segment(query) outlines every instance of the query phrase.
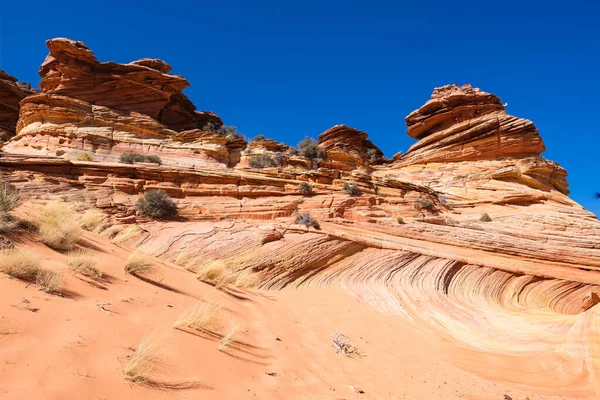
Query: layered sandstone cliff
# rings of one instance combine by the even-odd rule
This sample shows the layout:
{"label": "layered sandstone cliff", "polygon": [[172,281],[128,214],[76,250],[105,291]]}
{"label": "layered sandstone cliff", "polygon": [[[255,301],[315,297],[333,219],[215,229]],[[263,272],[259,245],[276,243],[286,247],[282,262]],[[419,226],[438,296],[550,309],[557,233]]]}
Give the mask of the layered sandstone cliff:
{"label": "layered sandstone cliff", "polygon": [[19,102],[25,97],[34,93],[35,91],[31,89],[30,85],[17,81],[17,79],[0,70],[0,142],[5,141],[14,136],[19,115]]}

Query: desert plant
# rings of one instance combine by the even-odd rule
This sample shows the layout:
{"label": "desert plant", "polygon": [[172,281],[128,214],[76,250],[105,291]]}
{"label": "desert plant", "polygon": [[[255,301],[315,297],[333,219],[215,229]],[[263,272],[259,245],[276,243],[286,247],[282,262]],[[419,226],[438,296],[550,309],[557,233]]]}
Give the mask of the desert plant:
{"label": "desert plant", "polygon": [[40,260],[33,252],[17,249],[0,250],[0,272],[1,272],[13,277],[24,280],[34,280],[39,270]]}
{"label": "desert plant", "polygon": [[492,220],[489,214],[485,213],[480,216],[480,221],[483,222],[491,222]]}
{"label": "desert plant", "polygon": [[124,269],[126,273],[138,277],[146,278],[146,279],[150,278],[157,273],[157,268],[153,258],[145,254],[136,251],[127,258],[126,263]]}
{"label": "desert plant", "polygon": [[0,180],[0,217],[9,213],[21,204],[22,199],[18,190],[15,186],[9,183]]}
{"label": "desert plant", "polygon": [[233,337],[238,333],[240,329],[238,324],[236,323],[229,327],[220,341],[218,347],[217,346],[218,351],[222,351],[233,341]]}
{"label": "desert plant", "polygon": [[311,184],[307,182],[301,182],[299,185],[298,189],[300,193],[306,196],[310,196],[310,195],[314,194],[313,189]]}
{"label": "desert plant", "polygon": [[160,157],[153,155],[148,156],[136,153],[123,153],[118,160],[122,163],[132,164],[136,162],[140,162],[155,163],[161,165],[162,161]]}
{"label": "desert plant", "polygon": [[217,320],[222,307],[219,303],[209,300],[202,303],[204,304],[197,303],[194,308],[183,313],[179,317],[174,323],[173,328],[182,330],[186,328],[196,330],[208,330],[213,327]]}
{"label": "desert plant", "polygon": [[369,148],[368,150],[367,148],[366,154],[370,161],[371,162],[373,163],[379,160],[380,156],[379,152],[374,148]]}
{"label": "desert plant", "polygon": [[318,146],[317,140],[306,136],[303,140],[298,143],[299,154],[308,159],[317,163],[321,161],[326,159],[326,154],[324,150]]}
{"label": "desert plant", "polygon": [[151,218],[156,219],[173,216],[177,214],[177,207],[165,191],[158,189],[153,189],[146,192],[144,196],[137,201],[136,208],[141,214]]}
{"label": "desert plant", "polygon": [[109,233],[108,235],[112,243],[120,244],[125,243],[140,235],[142,229],[138,225],[135,224],[124,227],[122,225],[109,228]]}
{"label": "desert plant", "polygon": [[360,196],[361,192],[359,188],[356,184],[357,183],[351,183],[345,182],[343,186],[344,191],[351,196]]}
{"label": "desert plant", "polygon": [[84,211],[83,215],[79,219],[79,223],[82,229],[92,232],[98,232],[102,230],[108,226],[107,217],[104,213],[97,209],[93,208]]}
{"label": "desert plant", "polygon": [[279,153],[275,153],[274,158],[273,156],[274,165],[278,167],[279,167],[283,166],[286,162],[287,161],[287,157],[283,154],[278,152]]}
{"label": "desert plant", "polygon": [[434,204],[432,200],[428,198],[417,198],[415,202],[415,207],[419,210],[431,210],[434,208]]}
{"label": "desert plant", "polygon": [[155,374],[157,370],[157,362],[159,358],[158,349],[154,341],[150,337],[146,336],[140,342],[132,355],[125,365],[122,372],[126,379],[134,383],[143,384],[152,384],[156,382],[155,378]]}
{"label": "desert plant", "polygon": [[44,292],[51,294],[57,294],[61,293],[63,278],[62,274],[56,271],[44,269],[37,271],[36,282]]}
{"label": "desert plant", "polygon": [[398,217],[397,219],[397,223],[399,224],[403,224],[405,223],[402,217]]}
{"label": "desert plant", "polygon": [[69,253],[68,255],[67,264],[75,274],[79,274],[92,279],[97,279],[102,278],[103,274],[96,267],[96,262],[92,253],[87,251],[78,250]]}
{"label": "desert plant", "polygon": [[30,214],[31,221],[38,229],[40,236],[40,241],[49,247],[58,250],[71,250],[80,239],[81,235],[81,230],[77,219],[74,213],[67,203],[60,201],[53,201],[37,208]]}
{"label": "desert plant", "polygon": [[197,264],[192,267],[193,263],[188,263],[186,268],[193,268],[197,275],[197,279],[205,283],[212,285],[216,287],[228,282],[223,282],[224,278],[226,275],[226,269],[227,267],[224,261],[220,260],[214,260],[212,261],[208,261],[198,265]]}
{"label": "desert plant", "polygon": [[295,221],[296,224],[301,224],[306,226],[307,227],[312,227],[316,229],[320,229],[320,226],[317,220],[312,217],[309,211],[305,211],[307,212],[299,212],[296,214]]}
{"label": "desert plant", "polygon": [[267,140],[266,139],[264,134],[260,134],[256,136],[250,141],[253,143],[263,141]]}
{"label": "desert plant", "polygon": [[275,160],[272,156],[265,154],[258,154],[250,157],[248,163],[251,168],[257,168],[259,169],[268,167],[272,167],[276,165],[276,161]]}
{"label": "desert plant", "polygon": [[287,154],[290,155],[298,155],[299,153],[298,149],[292,146],[288,146],[287,150]]}
{"label": "desert plant", "polygon": [[342,334],[338,331],[331,335],[333,347],[336,349],[336,352],[341,353],[350,358],[353,354],[360,354],[358,347],[357,347],[350,342],[349,338]]}
{"label": "desert plant", "polygon": [[86,152],[82,152],[77,155],[76,158],[77,161],[85,161],[90,162],[88,161],[93,161],[94,158],[92,154]]}

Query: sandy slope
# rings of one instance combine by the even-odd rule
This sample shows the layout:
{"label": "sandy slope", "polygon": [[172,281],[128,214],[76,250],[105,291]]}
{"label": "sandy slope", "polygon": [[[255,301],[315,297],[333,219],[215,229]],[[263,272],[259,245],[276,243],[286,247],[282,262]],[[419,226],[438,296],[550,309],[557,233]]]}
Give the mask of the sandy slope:
{"label": "sandy slope", "polygon": [[[0,279],[0,398],[88,399],[155,398],[246,399],[494,399],[554,398],[532,395],[529,389],[489,381],[457,368],[451,360],[469,356],[422,332],[401,317],[384,315],[354,300],[338,288],[306,288],[249,292],[233,289],[226,293],[196,280],[192,274],[174,265],[161,265],[162,288],[124,274],[123,267],[130,250],[110,243],[106,238],[87,233],[85,247],[93,248],[106,279],[98,284],[71,275],[65,264],[66,256],[35,243],[19,244],[42,256],[44,268],[61,269],[68,276],[64,298],[45,294],[36,287],[3,275]],[[150,334],[160,346],[160,379],[164,388],[150,388],[128,383],[122,376],[122,367],[139,341]],[[173,323],[181,313],[208,298],[223,304],[215,335],[196,335],[172,329]],[[337,330],[345,334],[361,349],[362,357],[349,358],[337,353],[331,345],[330,335]],[[230,325],[238,323],[242,328],[233,345],[221,353],[216,349],[220,336]],[[98,304],[105,304],[110,314],[101,311]],[[356,393],[350,386],[361,388],[365,394]]]}

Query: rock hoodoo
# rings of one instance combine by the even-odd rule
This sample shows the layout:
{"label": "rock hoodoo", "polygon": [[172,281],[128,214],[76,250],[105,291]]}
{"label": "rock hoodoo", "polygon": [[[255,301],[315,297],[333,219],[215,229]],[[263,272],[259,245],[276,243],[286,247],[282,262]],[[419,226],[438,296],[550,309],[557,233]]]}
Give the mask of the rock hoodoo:
{"label": "rock hoodoo", "polygon": [[334,126],[319,135],[318,140],[319,146],[327,151],[327,160],[324,164],[331,168],[346,170],[352,170],[360,166],[363,167],[376,164],[383,159],[383,152],[367,138],[367,133],[351,127],[342,124]]}

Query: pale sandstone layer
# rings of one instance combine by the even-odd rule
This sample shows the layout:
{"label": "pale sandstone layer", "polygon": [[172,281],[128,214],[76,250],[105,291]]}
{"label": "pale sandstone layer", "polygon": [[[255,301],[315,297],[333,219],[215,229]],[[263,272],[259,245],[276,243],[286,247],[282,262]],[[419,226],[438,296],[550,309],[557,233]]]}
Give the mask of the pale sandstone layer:
{"label": "pale sandstone layer", "polygon": [[[567,197],[566,170],[540,156],[545,145],[532,122],[508,115],[497,96],[473,88],[452,85],[436,89],[430,101],[407,117],[408,133],[419,140],[409,151],[389,164],[373,165],[366,157],[370,141],[359,131],[335,126],[318,140],[330,154],[330,169],[268,168],[259,171],[244,167],[251,154],[277,154],[284,146],[273,141],[257,142],[241,152],[237,169],[228,168],[224,151],[219,169],[197,160],[196,156],[177,149],[177,163],[195,167],[72,161],[51,157],[34,157],[16,154],[41,130],[47,129],[46,138],[59,129],[64,129],[48,147],[59,149],[67,137],[82,148],[89,143],[114,140],[103,126],[119,127],[118,138],[138,137],[141,143],[152,143],[153,135],[179,134],[147,113],[77,100],[71,96],[44,93],[27,99],[22,104],[19,135],[8,144],[12,154],[0,155],[0,171],[29,197],[44,195],[91,203],[111,216],[114,223],[138,223],[142,230],[129,244],[170,262],[192,258],[198,268],[217,262],[229,275],[252,275],[252,287],[271,290],[335,287],[390,317],[392,321],[401,320],[437,339],[455,365],[491,380],[524,384],[530,393],[585,397],[600,395],[596,298],[600,290],[600,223],[595,216]],[[177,204],[181,215],[173,221],[151,222],[136,213],[135,204],[141,194],[154,187],[166,190]],[[295,211],[309,211],[321,224],[320,231],[293,224]],[[355,182],[362,192],[359,197],[348,196],[342,185]],[[88,114],[92,125],[82,124],[80,129],[65,121],[71,113],[73,122]],[[313,183],[314,196],[302,196],[298,185],[307,181]],[[159,75],[168,72],[164,64],[146,60],[139,65],[153,65]],[[205,132],[194,132],[181,143],[201,139]],[[105,118],[111,121],[94,130],[93,124]],[[91,57],[84,49],[76,49],[79,58]],[[37,109],[48,117],[36,122]],[[479,219],[485,212],[492,218],[488,223]],[[60,82],[53,71],[50,82]]]}

